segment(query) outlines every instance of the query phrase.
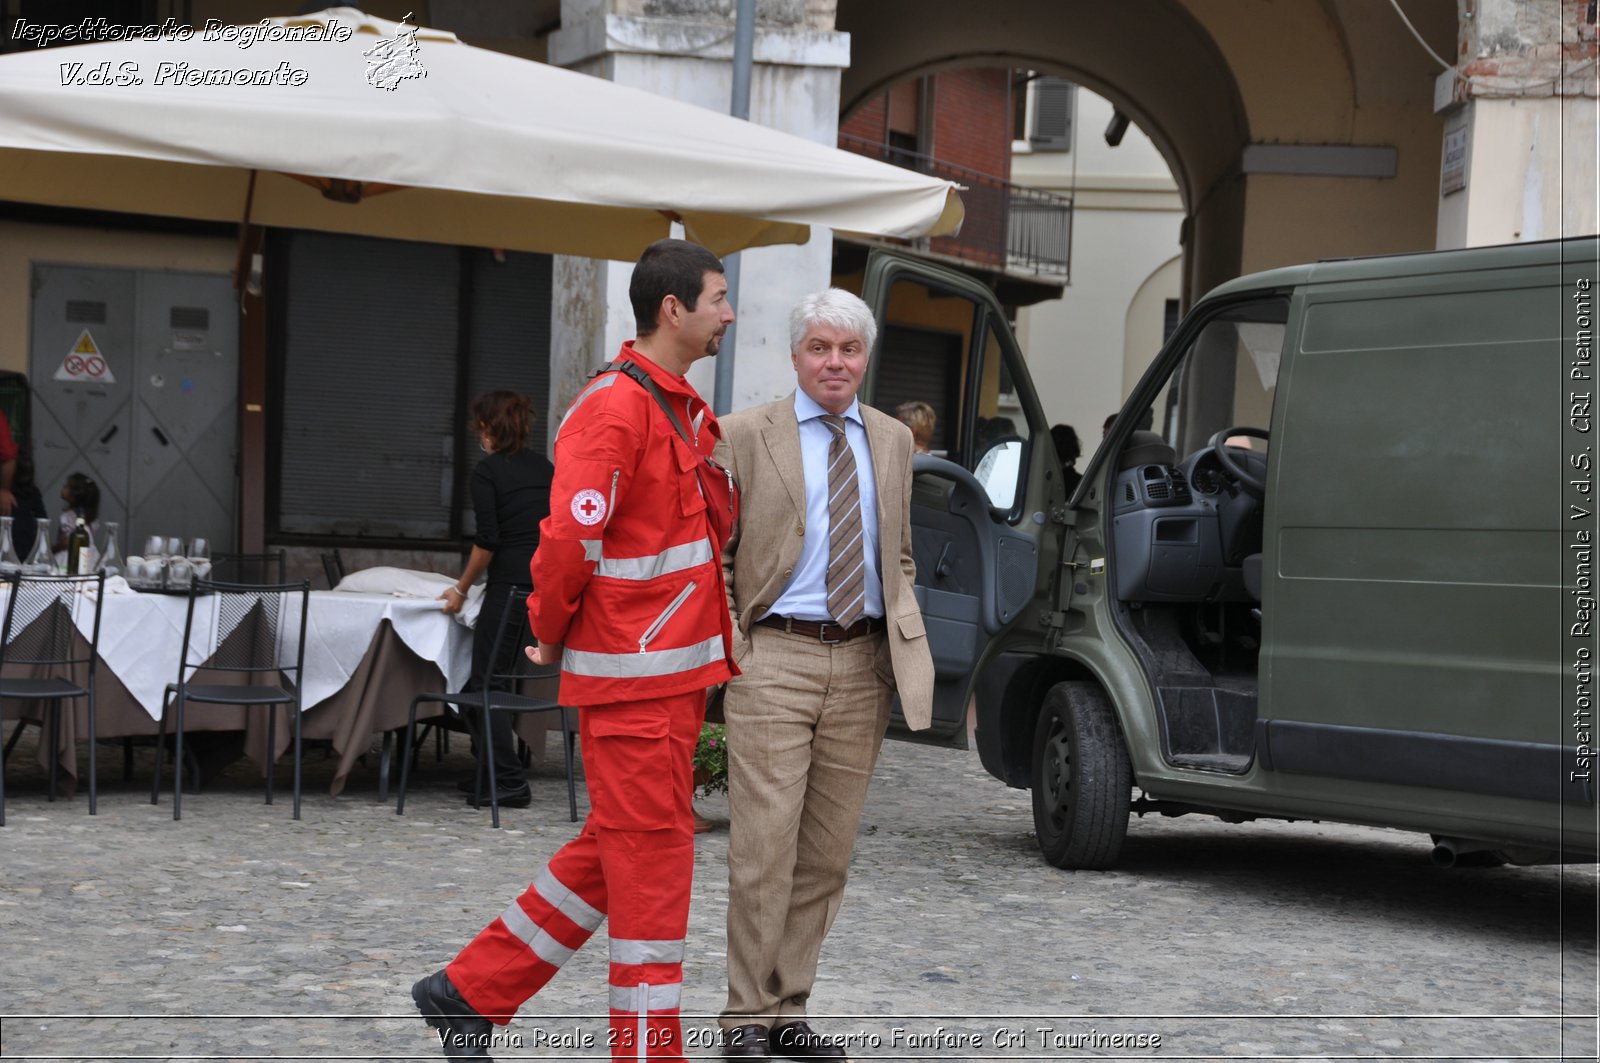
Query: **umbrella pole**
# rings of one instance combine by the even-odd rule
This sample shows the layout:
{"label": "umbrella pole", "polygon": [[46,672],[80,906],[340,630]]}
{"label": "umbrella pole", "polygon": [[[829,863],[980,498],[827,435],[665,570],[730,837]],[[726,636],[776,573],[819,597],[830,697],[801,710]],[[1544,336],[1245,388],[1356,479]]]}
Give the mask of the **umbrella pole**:
{"label": "umbrella pole", "polygon": [[[737,0],[733,70],[733,87],[730,113],[735,117],[748,120],[753,62],[753,46],[756,0]],[[716,364],[713,398],[713,413],[718,416],[728,413],[731,407],[737,327],[737,322],[727,330]],[[740,255],[735,253],[724,257],[725,275],[728,285],[728,302],[737,310],[740,275]]]}
{"label": "umbrella pole", "polygon": [[251,241],[250,236],[253,199],[258,171],[252,168],[249,175],[243,216],[239,226],[235,268],[233,276],[233,286],[237,292],[242,290],[247,283]]}

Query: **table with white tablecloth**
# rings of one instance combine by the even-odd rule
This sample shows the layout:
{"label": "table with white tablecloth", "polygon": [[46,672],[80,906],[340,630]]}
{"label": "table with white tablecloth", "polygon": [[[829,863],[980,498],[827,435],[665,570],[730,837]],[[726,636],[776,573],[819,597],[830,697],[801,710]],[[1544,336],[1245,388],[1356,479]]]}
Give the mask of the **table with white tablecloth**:
{"label": "table with white tablecloth", "polygon": [[[438,598],[338,590],[310,592],[305,637],[302,728],[305,740],[329,740],[340,759],[330,791],[337,795],[376,733],[403,727],[411,698],[422,691],[460,691],[471,673],[473,628],[443,612]],[[167,685],[176,681],[189,599],[184,595],[140,592],[106,593],[102,610],[98,658],[97,733],[103,739],[156,734]],[[283,755],[293,738],[287,708],[279,710],[276,750],[267,752],[265,714],[234,707],[207,706],[186,716],[186,730],[243,730],[247,755],[263,766]],[[73,773],[76,745],[87,739],[87,705],[79,698],[64,710],[58,748],[63,769]],[[200,665],[215,652],[212,598],[198,597],[187,660]],[[295,600],[279,633],[280,661],[292,660],[299,633],[299,608]],[[531,716],[518,727],[538,755],[542,753],[546,720]],[[83,610],[76,619],[86,640],[92,633],[92,616]],[[449,710],[431,703],[418,710],[425,719]],[[37,705],[20,713],[37,719]]]}

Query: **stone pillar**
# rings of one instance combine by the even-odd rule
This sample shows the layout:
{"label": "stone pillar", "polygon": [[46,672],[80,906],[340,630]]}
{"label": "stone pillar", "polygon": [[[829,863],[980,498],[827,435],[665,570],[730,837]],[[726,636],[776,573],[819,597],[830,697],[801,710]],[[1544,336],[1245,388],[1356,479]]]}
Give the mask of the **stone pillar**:
{"label": "stone pillar", "polygon": [[1460,32],[1459,64],[1439,76],[1434,103],[1445,120],[1438,217],[1438,247],[1447,248],[1551,239],[1597,232],[1597,86],[1595,5],[1589,0],[1459,0]]}
{"label": "stone pillar", "polygon": [[[725,113],[731,105],[734,0],[562,0],[562,28],[549,38],[549,62]],[[834,32],[834,0],[759,0],[749,120],[826,144],[837,143],[840,73],[848,63],[849,35]],[[787,314],[800,296],[828,285],[831,274],[831,232],[814,227],[808,244],[756,249],[742,253],[732,406],[735,410],[784,394],[794,386],[788,357]],[[552,291],[551,422],[557,421],[590,372],[611,357],[636,328],[627,296],[630,264],[556,256]],[[691,369],[690,380],[709,403],[713,395],[714,365],[708,358]],[[679,130],[686,144],[693,146],[694,128]],[[708,155],[704,165],[714,174],[719,160]]]}

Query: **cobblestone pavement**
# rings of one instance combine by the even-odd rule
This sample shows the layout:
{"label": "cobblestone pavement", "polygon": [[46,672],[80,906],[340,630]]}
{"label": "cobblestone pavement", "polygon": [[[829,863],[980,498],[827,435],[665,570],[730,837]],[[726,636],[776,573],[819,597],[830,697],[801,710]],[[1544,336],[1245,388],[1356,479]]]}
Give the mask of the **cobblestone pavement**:
{"label": "cobblestone pavement", "polygon": [[[974,754],[887,742],[861,829],[844,906],[825,949],[811,1017],[823,1031],[851,1037],[854,1059],[1074,1058],[1596,1058],[1596,872],[1591,866],[1436,870],[1421,836],[1335,825],[1265,823],[1229,826],[1205,817],[1135,820],[1118,871],[1068,874],[1044,865],[1032,839],[1028,797],[987,777]],[[440,1059],[436,1043],[411,1009],[410,982],[447,962],[571,834],[557,756],[535,773],[535,806],[506,812],[502,831],[461,803],[452,783],[470,764],[459,749],[441,766],[427,753],[403,818],[377,802],[372,772],[358,772],[341,798],[326,796],[333,762],[309,752],[304,820],[292,822],[283,769],[278,803],[267,809],[248,766],[236,766],[202,793],[186,797],[182,823],[171,821],[170,795],[148,804],[148,753],[123,784],[115,748],[107,747],[98,817],[87,817],[84,795],[49,803],[27,738],[8,763],[8,825],[0,830],[0,1052],[6,1059]],[[508,1028],[497,1059],[604,1056],[605,949],[596,940]],[[707,1041],[723,996],[726,829],[701,836],[686,969],[685,1026],[691,1056],[715,1056]],[[725,820],[726,804],[713,797],[700,810]]]}

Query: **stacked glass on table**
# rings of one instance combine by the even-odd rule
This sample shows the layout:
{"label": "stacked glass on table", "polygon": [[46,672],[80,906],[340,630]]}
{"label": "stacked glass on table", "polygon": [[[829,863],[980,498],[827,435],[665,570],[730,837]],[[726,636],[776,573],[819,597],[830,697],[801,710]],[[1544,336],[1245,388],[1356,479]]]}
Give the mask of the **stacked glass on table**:
{"label": "stacked glass on table", "polygon": [[211,570],[209,543],[205,538],[194,538],[185,549],[183,540],[177,537],[149,536],[142,555],[130,556],[127,560],[126,578],[130,586],[137,590],[187,591],[194,580],[209,578]]}

